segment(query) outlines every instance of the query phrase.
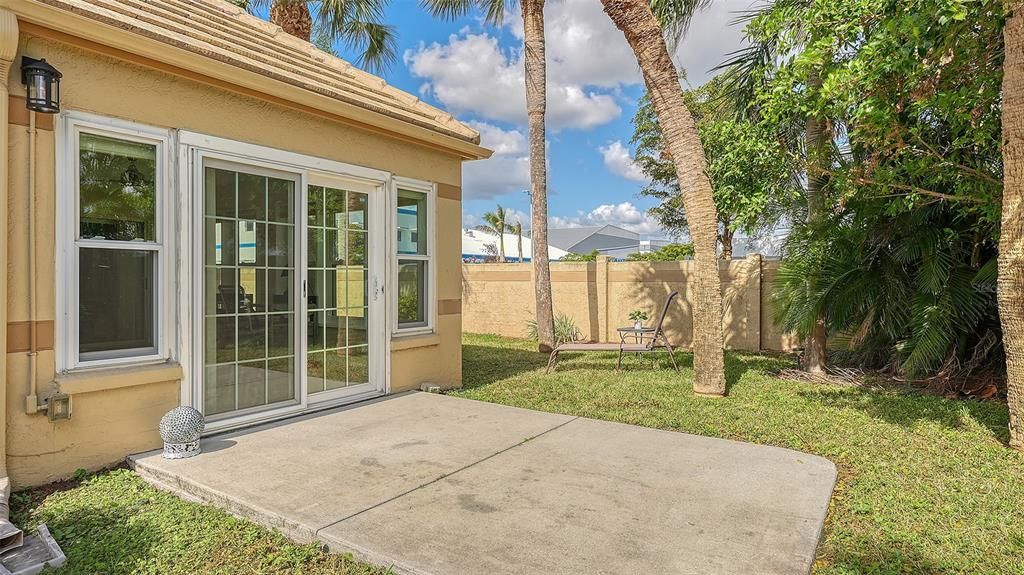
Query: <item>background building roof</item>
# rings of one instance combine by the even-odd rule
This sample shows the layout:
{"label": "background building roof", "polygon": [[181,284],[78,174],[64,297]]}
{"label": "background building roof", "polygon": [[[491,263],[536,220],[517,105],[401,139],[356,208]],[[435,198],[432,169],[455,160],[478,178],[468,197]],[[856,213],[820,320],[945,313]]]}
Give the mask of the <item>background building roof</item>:
{"label": "background building roof", "polygon": [[[497,254],[490,251],[487,246],[492,245],[496,247],[498,243],[498,235],[473,229],[462,229],[462,253],[463,259],[472,258],[484,259],[493,257]],[[512,260],[518,259],[518,237],[514,234],[504,234],[505,250],[506,258]],[[532,252],[532,241],[524,235],[523,240],[523,252],[524,260],[530,260]],[[549,260],[557,260],[569,253],[556,247],[549,245]]]}

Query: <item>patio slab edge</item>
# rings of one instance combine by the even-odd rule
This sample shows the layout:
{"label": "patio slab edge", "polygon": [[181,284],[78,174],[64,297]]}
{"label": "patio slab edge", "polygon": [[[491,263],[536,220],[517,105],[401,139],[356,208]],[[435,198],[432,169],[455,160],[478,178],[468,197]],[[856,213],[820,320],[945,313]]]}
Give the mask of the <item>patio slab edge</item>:
{"label": "patio slab edge", "polygon": [[300,543],[308,543],[317,540],[317,527],[289,519],[279,514],[227,494],[214,488],[191,481],[182,476],[169,473],[146,463],[145,458],[159,455],[160,451],[155,451],[129,456],[128,463],[131,469],[146,481],[158,489],[168,492],[191,502],[213,505],[237,517],[253,521],[265,527],[276,529],[289,538]]}

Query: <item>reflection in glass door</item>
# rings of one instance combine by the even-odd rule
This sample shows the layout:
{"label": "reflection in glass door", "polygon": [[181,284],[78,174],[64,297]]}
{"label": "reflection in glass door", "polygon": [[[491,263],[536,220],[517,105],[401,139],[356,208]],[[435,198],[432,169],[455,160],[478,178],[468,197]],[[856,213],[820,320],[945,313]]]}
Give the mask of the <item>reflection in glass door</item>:
{"label": "reflection in glass door", "polygon": [[296,268],[296,181],[235,169],[206,166],[204,170],[204,191],[203,384],[204,414],[209,415],[254,411],[269,405],[296,401],[296,300],[294,292]]}
{"label": "reflection in glass door", "polygon": [[368,194],[323,186],[309,186],[307,199],[308,229],[307,294],[308,314],[306,330],[307,356],[307,390],[313,402],[333,391],[370,383],[368,329],[370,325],[368,257]]}

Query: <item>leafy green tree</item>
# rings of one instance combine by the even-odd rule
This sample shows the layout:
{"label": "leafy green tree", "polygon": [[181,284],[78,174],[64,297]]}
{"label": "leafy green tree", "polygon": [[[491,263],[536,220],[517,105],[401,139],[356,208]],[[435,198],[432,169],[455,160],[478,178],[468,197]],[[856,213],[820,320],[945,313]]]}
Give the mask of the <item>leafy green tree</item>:
{"label": "leafy green tree", "polygon": [[678,243],[672,243],[661,247],[657,250],[644,253],[634,253],[627,256],[627,261],[680,261],[693,258],[694,254],[694,249],[691,243],[680,244]]}
{"label": "leafy green tree", "polygon": [[1002,175],[1000,148],[1000,89],[1002,53],[1003,3],[998,0],[912,0],[898,3],[881,0],[775,0],[776,8],[757,14],[745,29],[755,43],[770,44],[781,58],[768,60],[754,71],[753,100],[759,121],[783,134],[809,116],[820,119],[833,151],[826,161],[804,161],[805,176],[822,182],[822,208],[817,218],[798,223],[785,249],[777,302],[783,324],[807,336],[822,318],[829,332],[862,363],[918,377],[929,373],[952,379],[1003,365],[1003,356],[992,283]]}
{"label": "leafy green tree", "polygon": [[[694,118],[707,162],[707,173],[711,183],[719,220],[718,239],[722,259],[732,258],[734,234],[739,231],[749,236],[756,236],[773,228],[783,216],[791,211],[800,194],[792,156],[769,127],[736,117],[726,106],[724,79],[719,75],[704,86],[684,93],[687,106]],[[672,158],[666,154],[660,127],[649,98],[644,97],[634,119],[633,142],[636,146],[635,161],[651,182],[640,192],[661,202],[651,212],[665,228],[679,233],[687,229],[686,213],[683,207],[683,196]]]}
{"label": "leafy green tree", "polygon": [[590,253],[584,254],[568,253],[560,258],[559,261],[564,262],[592,262],[596,261],[599,254],[598,250],[594,249]]}

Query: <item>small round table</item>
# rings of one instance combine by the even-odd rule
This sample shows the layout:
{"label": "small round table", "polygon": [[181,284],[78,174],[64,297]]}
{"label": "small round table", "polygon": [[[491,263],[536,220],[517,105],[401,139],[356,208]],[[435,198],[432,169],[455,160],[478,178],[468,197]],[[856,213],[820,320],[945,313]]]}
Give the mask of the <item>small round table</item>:
{"label": "small round table", "polygon": [[621,327],[617,328],[620,338],[620,343],[626,343],[626,338],[632,335],[634,338],[634,343],[643,343],[644,335],[653,335],[657,329],[650,327],[645,327],[637,328],[634,326],[629,326],[627,327]]}

